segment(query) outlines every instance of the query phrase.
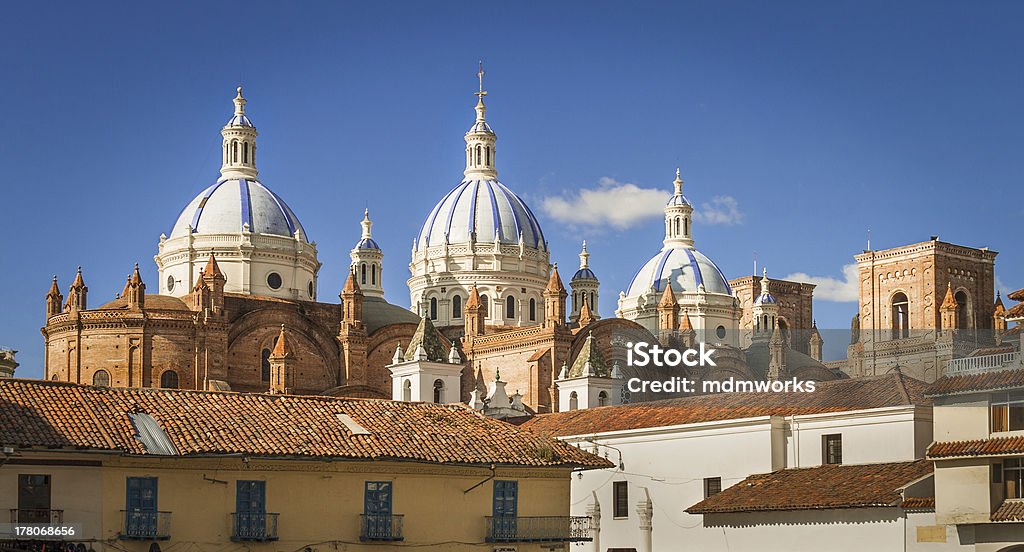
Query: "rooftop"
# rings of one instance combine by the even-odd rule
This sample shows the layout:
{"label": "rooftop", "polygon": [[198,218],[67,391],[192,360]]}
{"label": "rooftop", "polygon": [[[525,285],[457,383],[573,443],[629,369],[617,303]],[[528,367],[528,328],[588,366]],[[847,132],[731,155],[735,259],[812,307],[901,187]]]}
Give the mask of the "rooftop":
{"label": "rooftop", "polygon": [[[732,513],[767,511],[813,510],[822,509],[903,506],[902,488],[932,473],[934,468],[929,460],[905,462],[849,465],[825,465],[808,468],[786,469],[766,474],[755,474],[685,510],[691,514]],[[908,505],[919,509],[923,505],[913,501]]]}
{"label": "rooftop", "polygon": [[[605,468],[611,463],[572,446],[477,414],[463,406],[381,400],[177,390],[108,388],[29,380],[0,380],[0,443],[20,449],[99,451],[136,455],[204,456],[231,455],[297,459],[394,460],[446,464]],[[140,436],[140,423],[146,427],[145,437]]]}
{"label": "rooftop", "polygon": [[1008,437],[961,441],[934,442],[929,447],[926,454],[929,459],[941,459],[963,457],[999,455],[1024,453],[1024,436],[1012,436]]}
{"label": "rooftop", "polygon": [[802,415],[931,403],[924,395],[926,383],[897,373],[873,377],[817,382],[817,390],[812,393],[725,393],[594,408],[539,415],[528,421],[522,426],[542,434],[556,436],[587,435],[606,432],[775,415]]}
{"label": "rooftop", "polygon": [[1019,388],[1024,387],[1024,369],[1018,368],[1002,369],[998,368],[986,369],[943,376],[930,385],[927,391],[927,395],[932,397],[937,396],[952,395]]}

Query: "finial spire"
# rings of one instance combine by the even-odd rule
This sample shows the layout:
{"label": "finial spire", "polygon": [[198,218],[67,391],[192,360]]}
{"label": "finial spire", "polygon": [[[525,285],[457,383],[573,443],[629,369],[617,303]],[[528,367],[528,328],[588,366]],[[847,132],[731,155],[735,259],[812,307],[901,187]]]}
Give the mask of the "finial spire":
{"label": "finial spire", "polygon": [[476,94],[481,102],[482,102],[484,96],[488,95],[487,94],[483,87],[483,78],[485,74],[481,60],[479,63],[479,69],[477,74],[479,82],[479,88]]}
{"label": "finial spire", "polygon": [[681,178],[681,171],[679,167],[677,167],[676,172],[676,176],[674,182],[674,192],[676,196],[682,195],[682,186],[684,182]]}
{"label": "finial spire", "polygon": [[243,96],[242,91],[242,87],[243,86],[239,85],[236,90],[237,94],[233,101],[235,106],[235,115],[245,115],[245,108],[246,100]]}
{"label": "finial spire", "polygon": [[362,239],[368,239],[372,238],[371,232],[372,226],[372,222],[369,217],[369,212],[367,207],[364,211],[364,218],[361,222],[362,230]]}
{"label": "finial spire", "polygon": [[590,255],[587,249],[586,240],[583,240],[582,245],[582,249],[579,255],[580,261],[580,269],[584,269],[588,268],[589,264],[589,257]]}

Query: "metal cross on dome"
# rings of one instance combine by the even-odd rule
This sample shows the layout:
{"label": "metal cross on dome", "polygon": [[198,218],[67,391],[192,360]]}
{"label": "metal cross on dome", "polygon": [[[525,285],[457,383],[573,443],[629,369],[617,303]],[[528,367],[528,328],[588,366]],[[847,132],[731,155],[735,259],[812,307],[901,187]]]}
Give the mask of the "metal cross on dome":
{"label": "metal cross on dome", "polygon": [[482,101],[483,96],[487,96],[487,92],[483,88],[483,78],[485,74],[481,60],[479,63],[478,77],[479,81],[479,91],[475,94]]}

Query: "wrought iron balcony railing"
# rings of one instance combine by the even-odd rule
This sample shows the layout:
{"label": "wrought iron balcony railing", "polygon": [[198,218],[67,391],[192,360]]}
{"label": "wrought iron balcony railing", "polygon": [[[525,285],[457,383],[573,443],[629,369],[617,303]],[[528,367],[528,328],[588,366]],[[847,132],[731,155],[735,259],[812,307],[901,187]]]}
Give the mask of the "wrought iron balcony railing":
{"label": "wrought iron balcony railing", "polygon": [[588,516],[548,516],[528,517],[506,516],[486,516],[487,533],[486,542],[583,542],[592,540],[592,519]]}
{"label": "wrought iron balcony railing", "polygon": [[232,514],[232,541],[273,541],[278,539],[278,513],[250,512],[237,512]]}
{"label": "wrought iron balcony railing", "polygon": [[401,514],[361,514],[361,527],[360,540],[365,541],[400,541],[404,539],[403,528],[403,520],[404,516]]}
{"label": "wrought iron balcony railing", "polygon": [[26,524],[30,523],[39,524],[59,525],[63,523],[63,510],[47,509],[10,509],[11,519],[11,523],[17,523]]}
{"label": "wrought iron balcony railing", "polygon": [[123,526],[119,538],[123,540],[168,540],[170,536],[170,530],[171,512],[133,510],[131,511],[122,510]]}

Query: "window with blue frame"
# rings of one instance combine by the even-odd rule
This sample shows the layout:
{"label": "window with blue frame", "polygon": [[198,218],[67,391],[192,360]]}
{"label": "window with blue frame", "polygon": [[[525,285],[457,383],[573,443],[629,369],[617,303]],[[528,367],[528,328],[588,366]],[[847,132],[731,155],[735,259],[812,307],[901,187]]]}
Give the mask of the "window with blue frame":
{"label": "window with blue frame", "polygon": [[374,540],[383,540],[392,538],[394,534],[392,522],[392,481],[366,481],[364,493],[364,511],[365,521],[363,538]]}
{"label": "window with blue frame", "polygon": [[518,481],[502,480],[495,480],[493,488],[492,531],[494,539],[511,539],[517,536],[517,517]]}
{"label": "window with blue frame", "polygon": [[125,536],[133,538],[151,538],[157,536],[158,528],[158,510],[157,477],[128,477],[126,481],[125,526]]}
{"label": "window with blue frame", "polygon": [[238,480],[236,484],[236,507],[234,537],[238,539],[249,540],[265,540],[268,536],[267,532],[266,487],[265,481],[249,480]]}

